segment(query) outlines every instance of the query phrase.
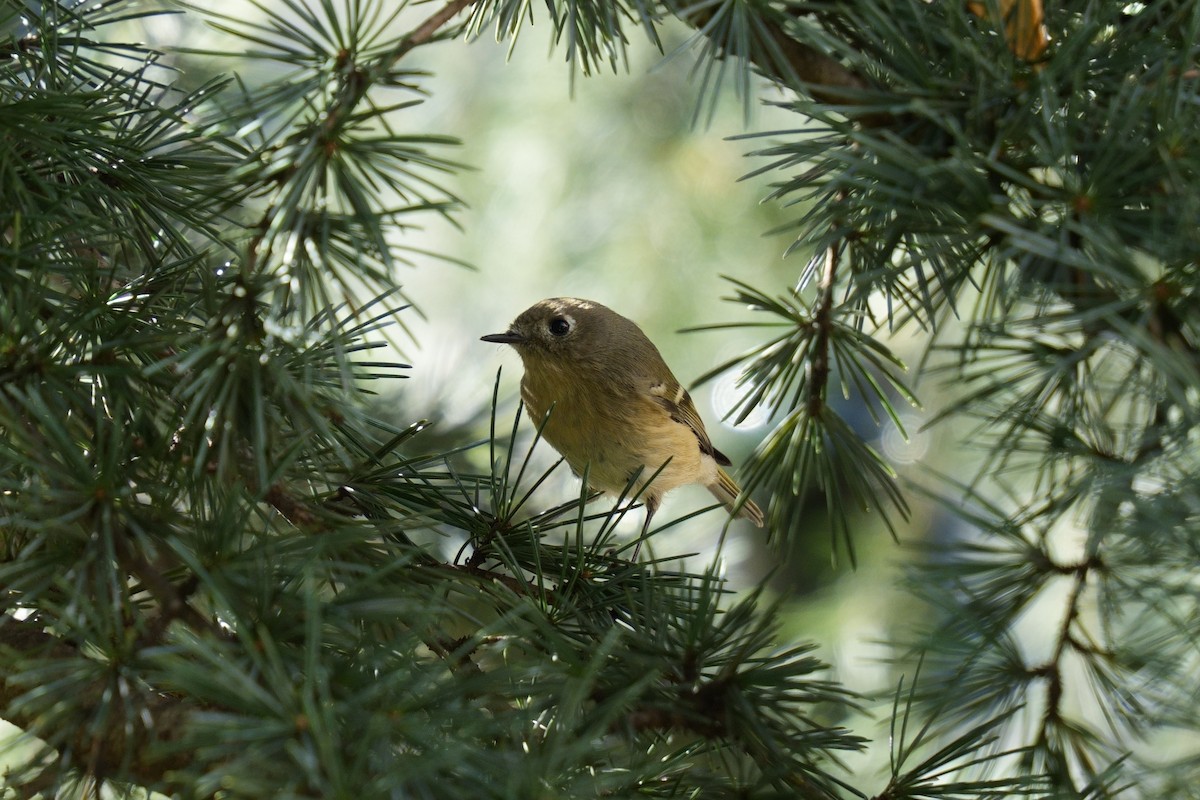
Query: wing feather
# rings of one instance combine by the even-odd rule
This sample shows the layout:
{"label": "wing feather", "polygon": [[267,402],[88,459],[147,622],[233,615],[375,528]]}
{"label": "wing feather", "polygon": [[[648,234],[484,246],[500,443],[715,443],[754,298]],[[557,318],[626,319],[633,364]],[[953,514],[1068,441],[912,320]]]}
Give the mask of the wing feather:
{"label": "wing feather", "polygon": [[649,388],[649,396],[663,408],[673,420],[688,427],[697,438],[699,447],[702,453],[712,456],[717,463],[724,466],[731,465],[730,460],[713,446],[702,421],[688,392],[676,380],[655,382]]}

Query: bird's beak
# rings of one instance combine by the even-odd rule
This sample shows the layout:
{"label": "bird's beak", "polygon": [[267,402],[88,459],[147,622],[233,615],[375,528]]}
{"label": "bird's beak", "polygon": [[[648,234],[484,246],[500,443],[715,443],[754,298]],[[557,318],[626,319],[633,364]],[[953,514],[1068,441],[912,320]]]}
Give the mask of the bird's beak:
{"label": "bird's beak", "polygon": [[515,331],[510,330],[504,333],[491,334],[480,337],[482,341],[506,344],[518,344],[524,341],[524,337]]}

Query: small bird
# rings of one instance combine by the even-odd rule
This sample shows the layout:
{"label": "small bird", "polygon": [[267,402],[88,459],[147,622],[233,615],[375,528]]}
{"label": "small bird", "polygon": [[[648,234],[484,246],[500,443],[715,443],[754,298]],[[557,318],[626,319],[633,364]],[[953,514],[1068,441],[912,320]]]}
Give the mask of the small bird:
{"label": "small bird", "polygon": [[[535,422],[545,421],[542,436],[564,457],[577,477],[586,474],[590,488],[607,493],[621,493],[634,481],[633,489],[640,492],[647,512],[641,534],[644,538],[664,495],[679,485],[702,483],[731,513],[742,490],[722,468],[732,462],[713,445],[691,398],[672,373],[655,346],[635,323],[599,303],[575,298],[548,298],[535,304],[518,316],[506,332],[480,337],[483,341],[513,345],[524,363],[521,395]],[[763,526],[763,511],[748,498],[737,510],[737,516]]]}

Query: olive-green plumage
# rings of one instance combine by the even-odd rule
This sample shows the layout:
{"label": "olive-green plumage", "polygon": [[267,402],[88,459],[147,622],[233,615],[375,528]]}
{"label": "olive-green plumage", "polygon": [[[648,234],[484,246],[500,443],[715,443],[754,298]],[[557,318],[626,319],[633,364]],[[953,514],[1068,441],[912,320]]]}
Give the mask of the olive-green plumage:
{"label": "olive-green plumage", "polygon": [[[620,493],[637,474],[637,487],[647,508],[646,529],[665,492],[684,484],[701,483],[732,512],[741,489],[721,467],[731,461],[714,447],[689,395],[674,376],[656,348],[635,323],[599,303],[573,298],[552,298],[538,302],[520,315],[505,333],[481,337],[486,341],[511,344],[521,356],[525,370],[521,386],[522,397],[534,421],[545,421],[543,436],[580,476],[586,468],[589,485],[600,492]],[[763,512],[748,499],[738,508],[738,515],[762,526]]]}

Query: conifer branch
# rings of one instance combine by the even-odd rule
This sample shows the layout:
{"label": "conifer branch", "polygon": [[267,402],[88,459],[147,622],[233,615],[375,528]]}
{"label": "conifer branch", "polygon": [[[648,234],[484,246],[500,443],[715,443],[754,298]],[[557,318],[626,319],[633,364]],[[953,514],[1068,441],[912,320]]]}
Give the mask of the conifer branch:
{"label": "conifer branch", "polygon": [[[170,772],[187,766],[192,756],[171,747],[186,730],[186,712],[178,698],[171,695],[151,692],[141,692],[131,701],[140,704],[135,708],[119,708],[123,713],[114,713],[113,701],[102,683],[73,698],[72,714],[77,724],[62,726],[50,731],[44,730],[41,707],[14,703],[29,693],[29,686],[15,682],[6,671],[0,673],[0,704],[6,720],[23,729],[41,732],[61,754],[86,755],[88,773],[101,779],[106,775],[121,774],[126,779],[133,777],[145,785],[160,784]],[[86,658],[80,650],[41,629],[35,621],[19,621],[5,614],[0,620],[0,651],[6,664],[27,659],[64,661]],[[104,728],[97,729],[95,721],[105,720]],[[47,766],[45,772],[54,775],[54,768]]]}
{"label": "conifer branch", "polygon": [[300,528],[311,528],[317,525],[317,518],[314,512],[308,505],[292,495],[286,488],[279,483],[275,483],[268,488],[264,496],[264,500],[290,522]]}
{"label": "conifer branch", "polygon": [[821,416],[830,372],[830,341],[833,325],[833,314],[835,306],[834,291],[840,254],[838,243],[833,243],[826,248],[823,267],[817,289],[818,293],[812,324],[815,330],[809,364],[809,381],[807,403],[807,412],[810,417],[816,418]]}
{"label": "conifer branch", "polygon": [[120,566],[130,575],[137,579],[155,600],[159,608],[159,615],[149,633],[150,641],[156,642],[172,620],[179,619],[197,632],[217,636],[221,635],[219,628],[210,620],[196,610],[188,600],[188,596],[194,589],[196,581],[190,577],[186,586],[176,587],[151,564],[139,556],[126,540],[128,532],[120,531],[114,537],[114,548]]}
{"label": "conifer branch", "polygon": [[[767,35],[769,48],[763,52],[750,54],[759,70],[768,77],[783,85],[808,91],[816,100],[838,106],[862,101],[863,92],[871,88],[870,83],[839,61],[791,35],[774,17],[765,14],[755,21]],[[690,13],[678,13],[679,17],[698,31],[707,32],[720,4],[697,4],[691,7]],[[880,125],[888,119],[881,115],[862,119],[868,125]],[[776,59],[767,52],[777,54],[781,57]]]}
{"label": "conifer branch", "polygon": [[1050,747],[1051,730],[1063,721],[1062,703],[1064,691],[1062,659],[1069,649],[1075,649],[1076,639],[1072,631],[1078,620],[1081,600],[1090,573],[1097,561],[1090,559],[1072,567],[1060,567],[1060,571],[1068,570],[1073,576],[1063,617],[1055,636],[1053,650],[1047,662],[1030,670],[1030,674],[1047,680],[1047,692],[1046,703],[1035,739],[1034,748],[1045,750]]}
{"label": "conifer branch", "polygon": [[417,47],[431,42],[442,28],[460,13],[481,0],[451,0],[440,9],[431,15],[409,34],[401,38],[397,46],[374,63],[364,68],[351,62],[349,53],[339,53],[341,71],[345,77],[345,85],[339,99],[328,112],[324,124],[325,135],[333,135],[343,120],[347,118],[373,85],[386,76],[404,56]]}
{"label": "conifer branch", "polygon": [[433,14],[407,36],[403,40],[390,56],[390,60],[393,64],[417,46],[430,42],[440,30],[456,16],[481,0],[452,0]]}

